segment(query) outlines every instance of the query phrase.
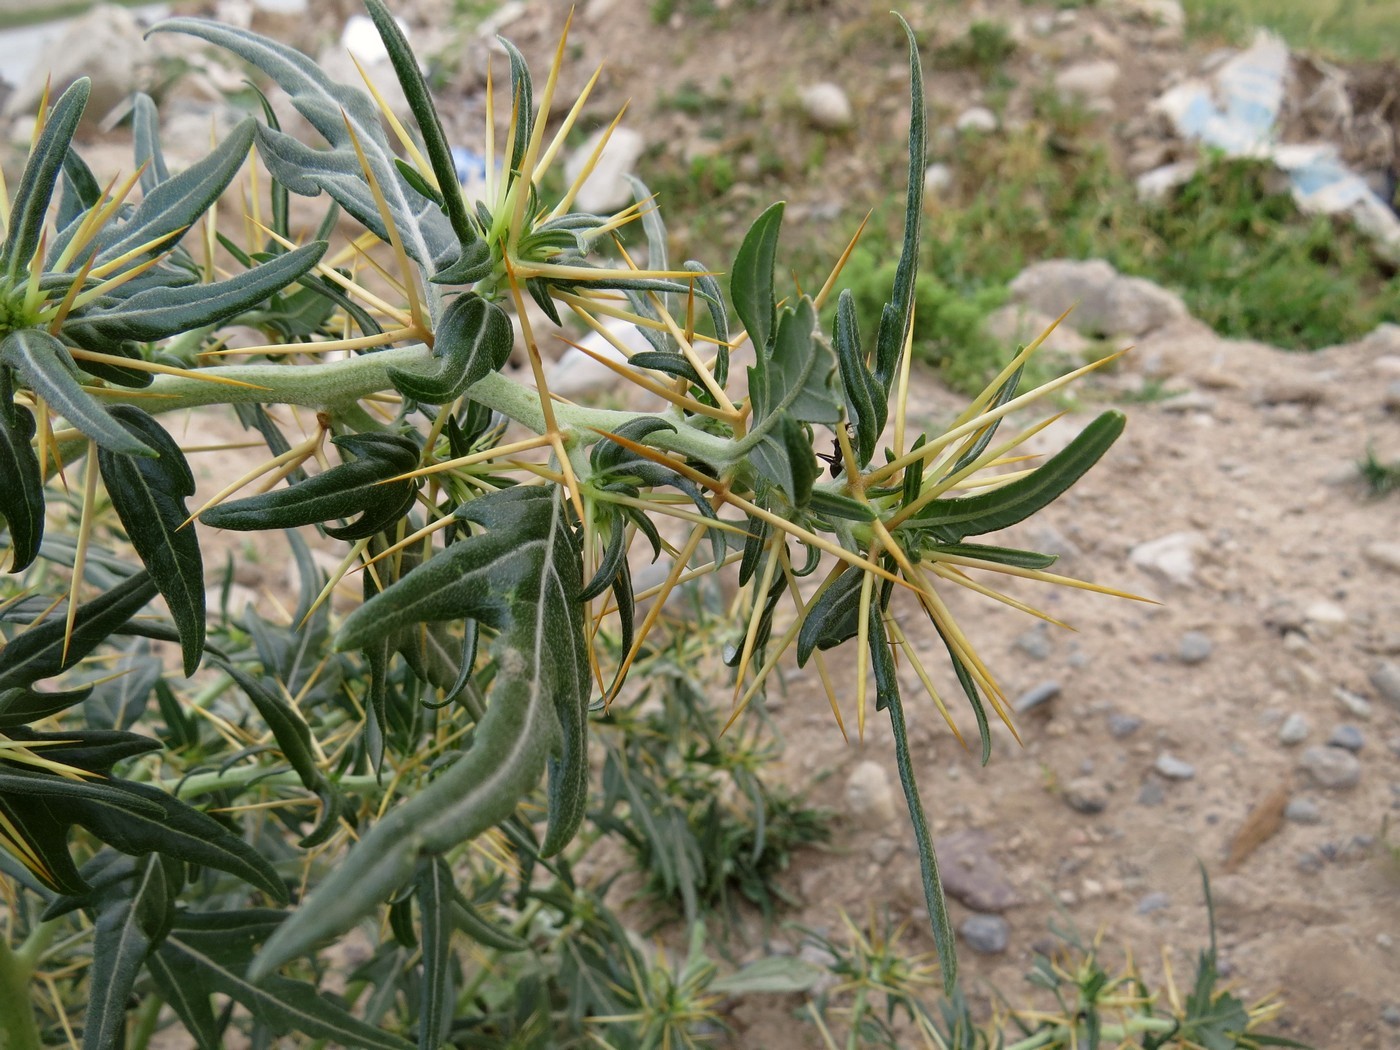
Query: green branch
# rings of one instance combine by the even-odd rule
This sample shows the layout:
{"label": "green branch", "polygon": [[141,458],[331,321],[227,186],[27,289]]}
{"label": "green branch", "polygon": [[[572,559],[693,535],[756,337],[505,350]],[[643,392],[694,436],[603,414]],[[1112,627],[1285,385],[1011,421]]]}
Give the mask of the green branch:
{"label": "green branch", "polygon": [[[107,388],[105,402],[133,404],[155,414],[210,405],[243,403],[290,404],[336,412],[352,411],[364,397],[393,390],[389,369],[428,373],[438,366],[428,347],[420,343],[335,361],[304,365],[258,364],[213,367],[198,371],[201,377],[161,375],[149,387],[136,391]],[[499,373],[489,374],[469,389],[468,396],[539,434],[547,431],[538,393]],[[723,468],[742,458],[743,450],[733,441],[701,431],[673,413],[668,417],[677,427],[676,432],[655,434],[655,445]],[[598,440],[597,432],[613,432],[628,421],[648,413],[596,409],[576,405],[556,404],[553,411],[560,425],[585,446]],[[234,380],[247,386],[237,386],[215,380]]]}
{"label": "green branch", "polygon": [[33,976],[32,968],[10,947],[6,939],[0,937],[0,1018],[4,1019],[0,1026],[0,1050],[42,1050],[42,1043],[29,996],[29,989]]}

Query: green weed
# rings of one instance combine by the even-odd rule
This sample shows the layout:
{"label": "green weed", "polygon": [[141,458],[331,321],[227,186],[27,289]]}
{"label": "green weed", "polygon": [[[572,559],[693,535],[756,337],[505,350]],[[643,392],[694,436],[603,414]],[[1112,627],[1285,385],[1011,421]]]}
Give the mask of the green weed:
{"label": "green weed", "polygon": [[1358,59],[1380,59],[1400,57],[1400,0],[1310,0],[1306,4],[1293,0],[1184,0],[1190,32],[1198,36],[1237,44],[1247,40],[1254,26],[1263,26],[1279,32],[1293,47],[1321,51],[1338,57]]}
{"label": "green weed", "polygon": [[1364,457],[1355,464],[1371,495],[1376,498],[1383,497],[1394,491],[1400,490],[1400,460],[1387,463],[1380,460],[1372,447],[1368,446]]}

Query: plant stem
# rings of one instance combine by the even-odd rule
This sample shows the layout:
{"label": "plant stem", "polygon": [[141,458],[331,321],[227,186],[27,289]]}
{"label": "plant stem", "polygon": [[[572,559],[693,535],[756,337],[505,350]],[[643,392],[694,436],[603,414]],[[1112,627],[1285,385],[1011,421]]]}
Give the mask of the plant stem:
{"label": "plant stem", "polygon": [[[167,375],[158,376],[150,386],[135,392],[109,387],[106,402],[133,404],[155,414],[207,405],[240,403],[293,404],[336,412],[348,412],[364,397],[393,390],[390,368],[416,372],[438,367],[428,347],[420,343],[339,360],[305,365],[256,364],[213,367],[199,371],[206,379]],[[548,432],[537,392],[500,373],[490,373],[468,390],[469,397],[540,434]],[[667,416],[678,431],[653,435],[652,444],[719,466],[729,465],[744,455],[735,442],[694,428],[676,413]],[[653,417],[657,414],[587,408],[579,405],[556,404],[553,411],[559,424],[585,445],[598,440],[594,431],[610,432],[637,417]],[[240,387],[206,380],[231,379],[253,385]]]}
{"label": "plant stem", "polygon": [[[177,797],[186,799],[224,789],[243,786],[255,780],[261,785],[276,786],[301,786],[300,775],[289,769],[269,774],[264,767],[249,765],[213,772],[193,775],[182,779],[174,778],[159,782],[156,786],[169,793],[177,793]],[[355,792],[377,790],[380,786],[380,779],[370,774],[341,776],[333,781],[344,790]]]}
{"label": "plant stem", "polygon": [[[1120,1043],[1136,1035],[1148,1032],[1161,1033],[1173,1031],[1179,1022],[1171,1018],[1159,1017],[1133,1017],[1118,1025],[1105,1025],[1100,1030],[1100,1039],[1106,1043]],[[1060,1025],[1036,1033],[1026,1039],[1005,1046],[1003,1050],[1041,1050],[1045,1048],[1075,1045],[1067,1042],[1078,1034],[1078,1027]]]}
{"label": "plant stem", "polygon": [[144,998],[136,1014],[136,1023],[128,1046],[129,1050],[146,1050],[150,1040],[156,1029],[163,1001],[158,995],[150,994]]}
{"label": "plant stem", "polygon": [[42,1050],[42,1043],[29,996],[29,987],[33,974],[32,968],[12,949],[4,938],[0,938],[0,1018],[4,1019],[0,1026],[0,1050]]}

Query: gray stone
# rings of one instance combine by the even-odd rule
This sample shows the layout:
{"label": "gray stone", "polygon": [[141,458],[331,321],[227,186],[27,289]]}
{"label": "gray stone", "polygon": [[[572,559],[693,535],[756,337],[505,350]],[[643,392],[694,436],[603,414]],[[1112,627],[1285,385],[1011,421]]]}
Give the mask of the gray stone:
{"label": "gray stone", "polygon": [[852,106],[844,90],[832,82],[821,82],[804,87],[800,93],[800,103],[805,117],[811,124],[820,129],[830,131],[839,131],[849,128],[853,122]]}
{"label": "gray stone", "polygon": [[924,177],[924,193],[931,197],[937,197],[953,186],[954,176],[951,167],[945,164],[938,163],[927,166]]}
{"label": "gray stone", "polygon": [[965,919],[959,926],[959,931],[967,945],[973,950],[982,954],[1001,954],[1007,950],[1010,932],[1008,922],[998,915],[986,914],[974,914]]}
{"label": "gray stone", "polygon": [[1124,740],[1136,733],[1143,724],[1142,719],[1135,716],[1119,713],[1111,713],[1108,718],[1108,729],[1111,736],[1117,740]]}
{"label": "gray stone", "polygon": [[1370,720],[1372,713],[1372,705],[1370,701],[1341,686],[1334,688],[1334,694],[1340,705],[1344,709],[1351,715],[1362,720]]}
{"label": "gray stone", "polygon": [[994,113],[986,107],[976,106],[965,110],[956,120],[955,125],[956,131],[964,133],[971,132],[987,134],[996,131],[999,125],[999,121]]}
{"label": "gray stone", "polygon": [[1181,638],[1178,651],[1179,658],[1184,664],[1193,665],[1204,662],[1212,654],[1213,644],[1209,636],[1199,631],[1188,631]]}
{"label": "gray stone", "polygon": [[1135,905],[1137,914],[1145,915],[1170,907],[1170,898],[1165,892],[1157,891],[1146,895]]}
{"label": "gray stone", "polygon": [[1014,711],[1019,714],[1024,714],[1051,701],[1061,693],[1061,684],[1053,679],[1042,682],[1023,693],[1014,700],[1012,706]]}
{"label": "gray stone", "polygon": [[1161,779],[1157,777],[1149,777],[1144,782],[1137,799],[1138,804],[1150,808],[1161,805],[1165,800],[1165,791]]}
{"label": "gray stone", "polygon": [[859,763],[848,776],[845,789],[845,797],[848,810],[858,823],[869,826],[882,826],[893,821],[896,814],[895,799],[888,772],[881,764],[867,760]]}
{"label": "gray stone", "polygon": [[1198,531],[1178,531],[1135,545],[1129,552],[1130,563],[1167,582],[1186,587],[1194,584],[1196,567],[1195,552],[1206,545],[1207,540],[1204,534]]}
{"label": "gray stone", "polygon": [[991,837],[987,832],[977,829],[968,829],[939,837],[934,844],[945,891],[948,896],[979,912],[1000,913],[1018,903],[1017,896],[1002,867],[990,854]]}
{"label": "gray stone", "polygon": [[1359,760],[1350,752],[1336,747],[1314,746],[1306,749],[1301,758],[1300,767],[1318,786],[1331,790],[1350,790],[1358,784],[1361,770]]}
{"label": "gray stone", "polygon": [[84,121],[94,124],[141,86],[147,72],[141,62],[150,52],[143,44],[142,30],[134,13],[125,7],[102,3],[69,22],[59,35],[45,46],[27,76],[5,100],[4,116],[30,115],[35,111],[51,77],[50,102],[82,76],[90,77],[91,93],[84,114]]}
{"label": "gray stone", "polygon": [[1390,704],[1400,707],[1400,664],[1389,660],[1380,660],[1375,663],[1369,672],[1369,680],[1380,696]]}
{"label": "gray stone", "polygon": [[1382,1009],[1381,1014],[1382,1020],[1387,1024],[1393,1027],[1400,1027],[1400,1005],[1391,1004]]}
{"label": "gray stone", "polygon": [[1284,814],[1285,818],[1291,822],[1308,825],[1320,824],[1322,817],[1320,807],[1314,799],[1306,796],[1297,796],[1288,801]]}
{"label": "gray stone", "polygon": [[1309,850],[1299,854],[1296,863],[1298,870],[1304,874],[1317,874],[1323,868],[1323,858],[1316,852]]}
{"label": "gray stone", "polygon": [[1188,780],[1195,777],[1195,767],[1168,752],[1163,752],[1158,755],[1153,767],[1156,772],[1167,779],[1176,780]]}
{"label": "gray stone", "polygon": [[1083,102],[1092,102],[1109,97],[1121,74],[1121,69],[1117,63],[1107,59],[1101,59],[1076,63],[1056,72],[1053,82],[1056,92],[1063,98]]}
{"label": "gray stone", "polygon": [[1102,781],[1093,777],[1083,776],[1070,781],[1064,788],[1063,797],[1070,808],[1082,814],[1091,815],[1103,812],[1109,804],[1109,795]]}
{"label": "gray stone", "polygon": [[983,329],[991,338],[1006,345],[1027,344],[1048,332],[1041,346],[1041,352],[1055,353],[1077,358],[1093,345],[1066,320],[1050,330],[1058,315],[1049,315],[1021,304],[1011,303],[994,310],[983,322]]}
{"label": "gray stone", "polygon": [[1038,262],[1028,267],[1011,282],[1012,300],[1055,317],[1071,305],[1075,308],[1068,321],[1086,335],[1138,337],[1189,315],[1180,297],[1145,280],[1121,275],[1109,264],[1101,260],[1082,261],[1060,259]]}
{"label": "gray stone", "polygon": [[[607,215],[627,206],[633,201],[633,191],[625,176],[632,173],[645,148],[644,140],[638,132],[619,125],[613,131],[596,164],[576,197],[577,211]],[[581,174],[606,131],[605,126],[591,136],[568,156],[565,163],[565,173],[570,183]]]}
{"label": "gray stone", "polygon": [[1311,731],[1311,726],[1308,719],[1300,713],[1294,712],[1288,715],[1278,731],[1278,741],[1286,746],[1294,746],[1305,740]]}
{"label": "gray stone", "polygon": [[1014,641],[1014,646],[1029,657],[1038,660],[1046,660],[1052,653],[1052,644],[1045,624],[1039,624],[1017,636]]}
{"label": "gray stone", "polygon": [[1335,727],[1328,739],[1327,744],[1335,748],[1340,748],[1353,753],[1358,753],[1364,748],[1365,740],[1362,731],[1356,726],[1344,723]]}
{"label": "gray stone", "polygon": [[1377,566],[1391,571],[1400,572],[1400,543],[1394,542],[1376,542],[1366,546],[1363,550],[1363,554],[1366,559]]}

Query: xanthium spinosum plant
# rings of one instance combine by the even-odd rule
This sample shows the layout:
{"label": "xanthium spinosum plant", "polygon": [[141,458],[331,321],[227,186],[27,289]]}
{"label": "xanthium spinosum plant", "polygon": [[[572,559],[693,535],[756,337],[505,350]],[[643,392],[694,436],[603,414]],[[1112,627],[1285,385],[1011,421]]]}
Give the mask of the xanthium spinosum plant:
{"label": "xanthium spinosum plant", "polygon": [[[27,971],[64,914],[93,917],[85,1045],[117,1046],[133,987],[152,988],[203,1045],[218,1045],[211,995],[229,996],[271,1027],[363,1047],[407,1044],[314,991],[297,961],[388,907],[396,930],[421,947],[428,1000],[437,1003],[454,921],[479,940],[502,939],[453,888],[453,862],[504,853],[556,865],[589,816],[588,724],[616,698],[676,588],[707,572],[737,575],[743,633],[731,654],[736,712],[752,701],[787,654],[817,670],[838,723],[865,728],[870,701],[889,718],[944,981],[955,983],[953,940],[910,751],[897,663],[905,660],[951,727],[954,722],[908,636],[921,619],[943,647],[989,757],[991,718],[1010,722],[1005,695],[944,601],[954,586],[1051,619],[996,589],[996,574],[1106,591],[1050,572],[1053,556],[982,542],[1057,500],[1122,433],[1123,416],[1106,412],[1038,466],[1018,450],[1045,422],[1007,436],[999,424],[1105,361],[1023,392],[1019,383],[1038,342],[1021,349],[945,431],[914,434],[907,408],[926,135],[919,53],[907,25],[912,97],[905,227],[897,272],[875,333],[861,332],[838,265],[814,295],[777,284],[781,203],[760,214],[724,275],[696,261],[672,266],[659,210],[640,182],[632,205],[613,215],[579,214],[572,205],[590,164],[557,201],[540,194],[589,93],[551,130],[564,41],[538,96],[522,55],[508,43],[509,95],[489,85],[484,197],[468,201],[416,58],[381,0],[367,0],[416,126],[406,129],[373,86],[335,84],[304,54],[240,28],[184,17],[157,26],[225,49],[275,82],[323,141],[311,146],[282,131],[271,108],[239,125],[202,160],[173,175],[163,157],[153,102],[134,102],[135,174],[102,186],[72,143],[89,91],[81,80],[43,107],[22,179],[5,197],[0,265],[0,501],[13,584],[0,604],[0,855],[11,918],[32,932],[0,957],[0,1012],[20,1016],[7,975]],[[665,399],[665,412],[635,412],[574,404],[550,394],[527,303],[559,322],[567,314],[598,333],[630,322],[650,346],[611,366],[621,380]],[[305,585],[290,629],[210,607],[200,541],[211,529],[285,534]],[[265,442],[270,458],[198,508],[187,451],[160,418],[222,407]],[[271,179],[269,208],[245,219],[243,244],[218,225],[219,201],[253,157]],[[308,526],[344,546],[339,569],[319,581],[297,530]],[[290,226],[291,194],[330,200],[314,236]],[[328,594],[357,571],[364,602],[333,623]],[[648,555],[669,560],[662,584],[638,593],[630,567]],[[510,312],[520,319],[530,366],[524,381],[503,372],[514,341]],[[853,696],[832,679],[825,653],[850,645]],[[648,265],[636,266],[615,231],[639,221]],[[441,1003],[424,1009],[420,1046],[441,1038]],[[261,332],[259,346],[229,346],[233,329]],[[747,341],[754,364],[731,370],[731,352]],[[347,244],[333,244],[347,216],[359,229]]]}

